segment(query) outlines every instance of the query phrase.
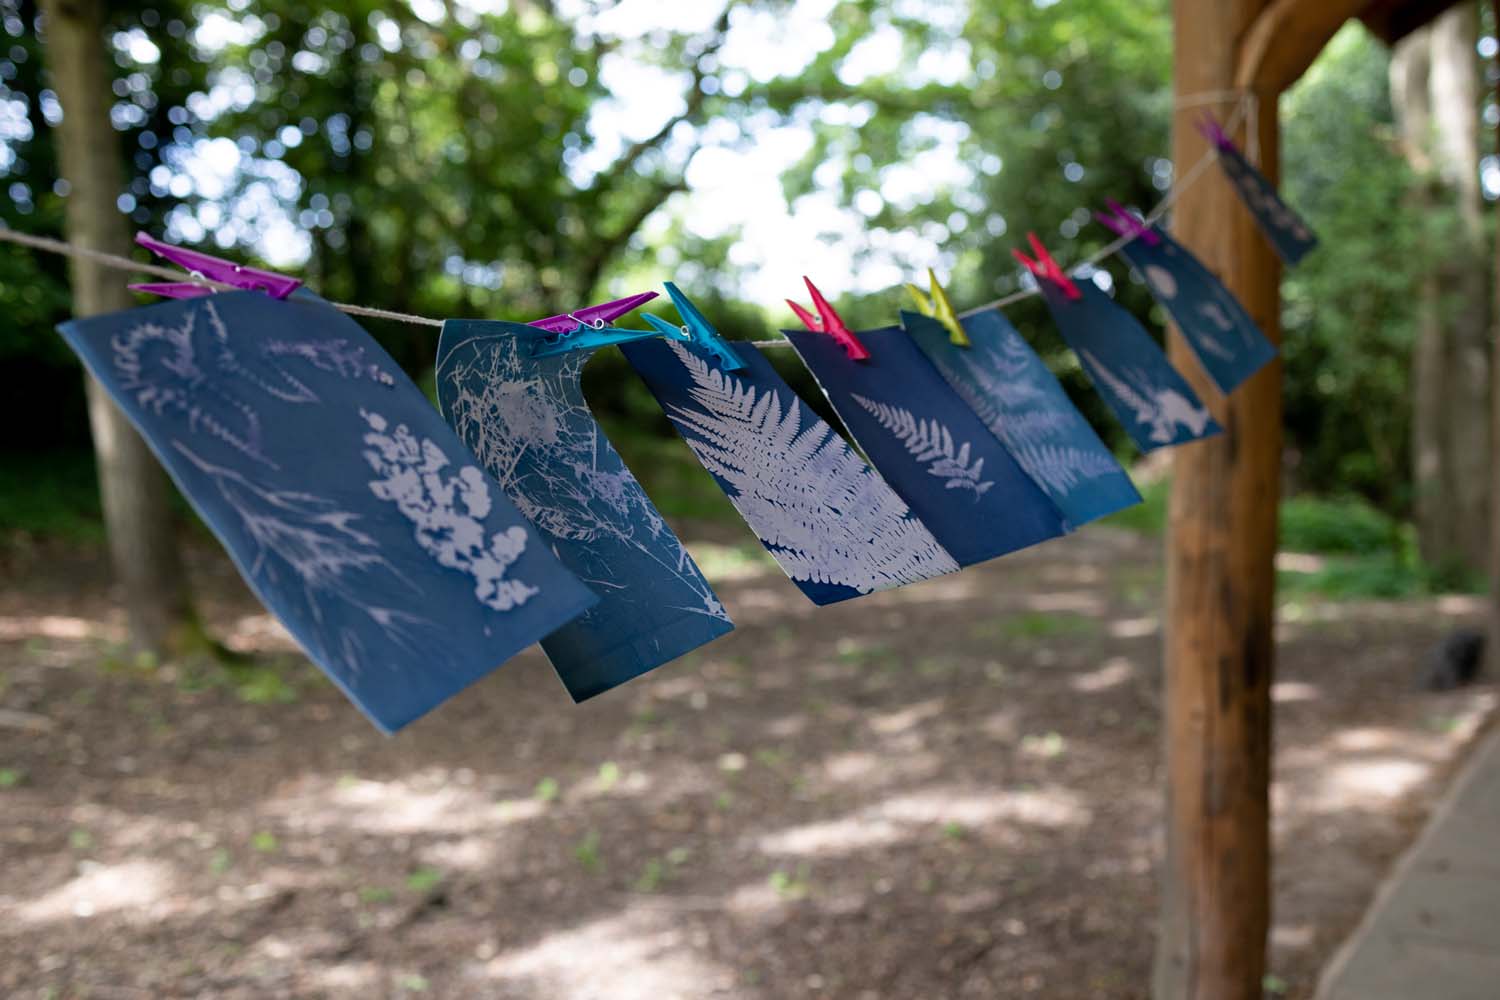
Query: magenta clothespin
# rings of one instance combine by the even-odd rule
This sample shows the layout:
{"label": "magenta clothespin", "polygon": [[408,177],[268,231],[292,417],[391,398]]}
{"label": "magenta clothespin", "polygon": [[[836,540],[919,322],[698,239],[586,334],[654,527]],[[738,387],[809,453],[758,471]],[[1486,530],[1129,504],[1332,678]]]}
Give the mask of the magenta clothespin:
{"label": "magenta clothespin", "polygon": [[798,318],[810,331],[825,333],[833,337],[844,349],[851,360],[867,360],[871,355],[830,304],[808,278],[803,276],[817,313],[816,317],[792,299],[785,300]]}
{"label": "magenta clothespin", "polygon": [[644,292],[625,298],[583,308],[572,312],[533,321],[527,324],[554,333],[569,333],[583,326],[602,326],[638,308],[645,303],[657,297],[656,292]]}
{"label": "magenta clothespin", "polygon": [[1154,246],[1161,244],[1160,238],[1151,226],[1145,223],[1112,199],[1106,199],[1109,213],[1096,212],[1094,216],[1097,220],[1119,236],[1141,241],[1147,245]]}
{"label": "magenta clothespin", "polygon": [[[285,299],[302,284],[300,280],[275,273],[237,264],[193,250],[168,244],[141,231],[134,237],[137,244],[205,279],[244,290],[262,291],[277,299]],[[131,284],[131,289],[174,298],[189,298],[208,294],[213,290],[190,282]]]}
{"label": "magenta clothespin", "polygon": [[1219,149],[1224,150],[1236,148],[1234,142],[1226,132],[1212,113],[1204,111],[1200,116],[1196,124],[1199,132]]}
{"label": "magenta clothespin", "polygon": [[1076,301],[1082,299],[1082,293],[1050,254],[1035,233],[1028,233],[1028,240],[1036,256],[1034,260],[1019,249],[1013,249],[1013,255],[1028,271],[1040,281],[1049,281],[1056,285],[1068,299]]}

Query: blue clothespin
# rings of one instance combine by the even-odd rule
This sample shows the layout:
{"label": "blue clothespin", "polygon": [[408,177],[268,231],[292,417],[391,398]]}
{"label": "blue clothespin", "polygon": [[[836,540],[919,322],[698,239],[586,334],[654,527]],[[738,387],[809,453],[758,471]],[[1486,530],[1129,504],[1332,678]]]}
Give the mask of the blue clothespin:
{"label": "blue clothespin", "polygon": [[739,371],[745,368],[744,363],[729,344],[703,315],[672,282],[666,281],[664,285],[683,322],[682,326],[676,326],[658,316],[647,314],[643,317],[663,335],[670,339],[687,340],[716,358],[724,371]]}

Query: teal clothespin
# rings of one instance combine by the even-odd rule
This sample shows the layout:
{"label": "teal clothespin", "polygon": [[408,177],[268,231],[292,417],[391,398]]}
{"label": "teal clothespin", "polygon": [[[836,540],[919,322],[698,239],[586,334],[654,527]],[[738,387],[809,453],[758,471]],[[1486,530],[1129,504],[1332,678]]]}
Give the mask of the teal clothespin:
{"label": "teal clothespin", "polygon": [[652,314],[645,314],[644,318],[661,334],[669,338],[688,341],[715,357],[723,370],[730,371],[744,370],[745,365],[734,349],[718,332],[703,315],[672,282],[668,281],[664,285],[683,323],[680,327]]}

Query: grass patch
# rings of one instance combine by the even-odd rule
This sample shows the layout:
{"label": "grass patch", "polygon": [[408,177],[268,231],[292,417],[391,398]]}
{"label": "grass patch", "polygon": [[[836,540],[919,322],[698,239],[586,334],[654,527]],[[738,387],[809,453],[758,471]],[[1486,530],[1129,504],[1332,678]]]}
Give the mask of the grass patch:
{"label": "grass patch", "polygon": [[93,455],[87,452],[60,452],[51,454],[9,454],[0,459],[0,525],[4,525],[4,535],[57,538],[69,541],[97,543],[105,538]]}
{"label": "grass patch", "polygon": [[1409,531],[1405,525],[1358,498],[1330,499],[1300,496],[1285,500],[1280,506],[1280,547],[1286,551],[1321,554],[1370,555],[1404,548]]}
{"label": "grass patch", "polygon": [[1096,634],[1100,627],[1099,622],[1092,618],[1074,613],[1023,612],[1019,614],[1011,615],[978,624],[971,631],[972,638],[982,640],[1035,640],[1066,636],[1080,636]]}
{"label": "grass patch", "polygon": [[1136,484],[1142,498],[1142,502],[1104,518],[1099,523],[1134,532],[1147,537],[1161,537],[1166,531],[1170,479],[1162,477],[1149,482]]}

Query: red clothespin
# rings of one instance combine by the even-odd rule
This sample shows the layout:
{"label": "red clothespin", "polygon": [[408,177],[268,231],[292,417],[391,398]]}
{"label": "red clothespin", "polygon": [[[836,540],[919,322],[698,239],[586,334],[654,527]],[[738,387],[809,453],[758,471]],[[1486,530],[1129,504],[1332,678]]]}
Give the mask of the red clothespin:
{"label": "red clothespin", "polygon": [[[190,274],[239,289],[262,291],[277,299],[285,299],[303,283],[298,279],[237,264],[193,250],[165,243],[143,232],[138,232],[134,241],[155,254],[188,270]],[[130,289],[173,298],[189,298],[210,294],[213,290],[202,285],[190,282],[131,284]]]}
{"label": "red clothespin", "polygon": [[1035,233],[1028,233],[1028,240],[1036,257],[1032,259],[1019,249],[1013,249],[1013,255],[1038,281],[1051,282],[1058,287],[1067,298],[1074,301],[1082,299],[1082,293],[1050,254]]}
{"label": "red clothespin", "polygon": [[850,360],[867,360],[871,355],[810,280],[804,275],[804,281],[811,295],[814,306],[817,312],[815,316],[790,298],[786,301],[798,318],[810,331],[826,333],[834,338],[845,350]]}
{"label": "red clothespin", "polygon": [[1237,147],[1212,113],[1204,111],[1200,116],[1196,124],[1199,132],[1220,150],[1231,150]]}
{"label": "red clothespin", "polygon": [[1096,212],[1094,216],[1097,220],[1119,236],[1137,240],[1149,246],[1159,245],[1161,241],[1155,230],[1111,198],[1106,200],[1109,213]]}

